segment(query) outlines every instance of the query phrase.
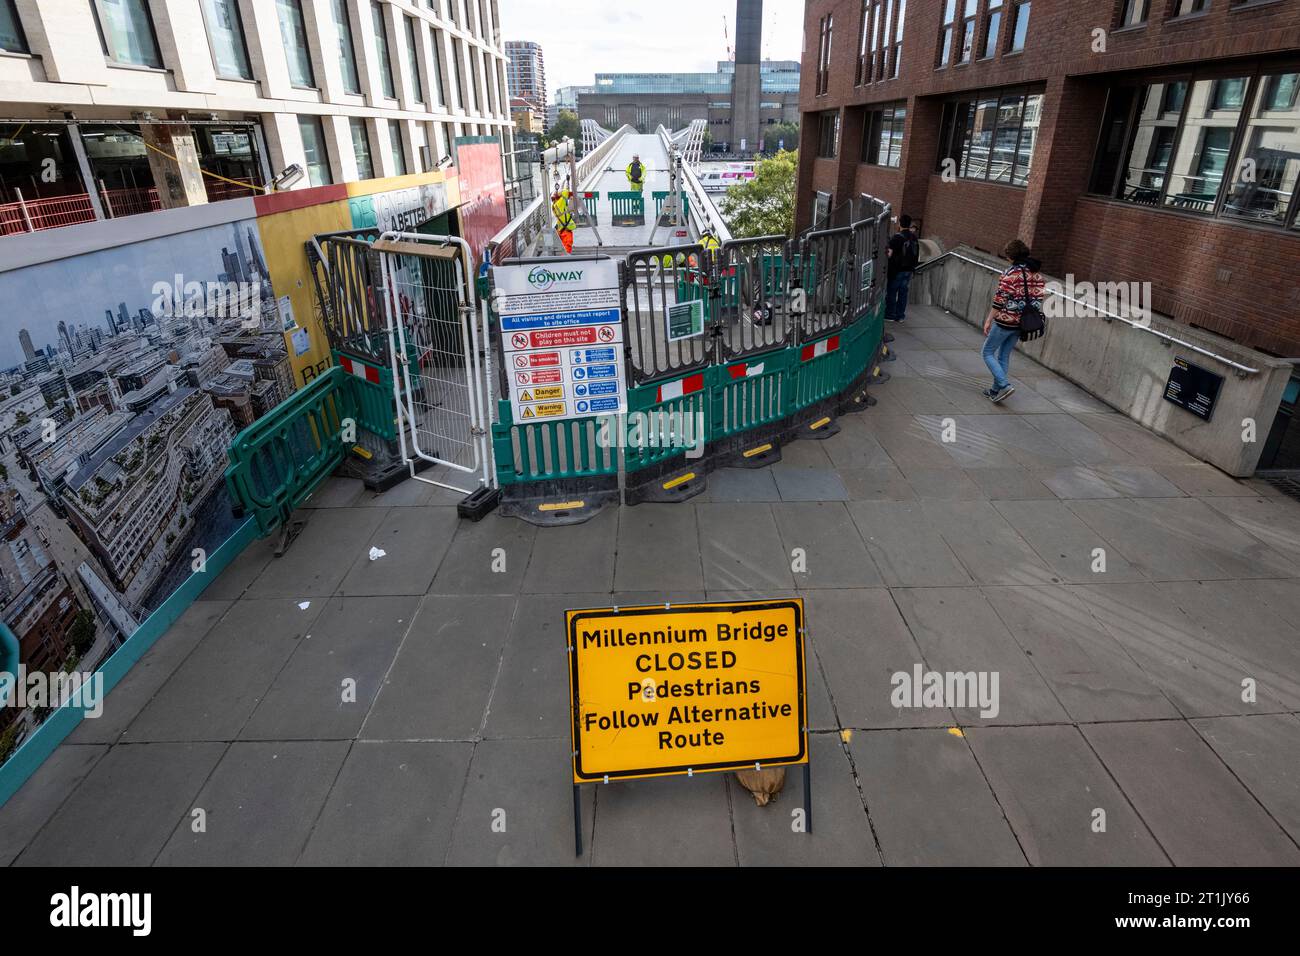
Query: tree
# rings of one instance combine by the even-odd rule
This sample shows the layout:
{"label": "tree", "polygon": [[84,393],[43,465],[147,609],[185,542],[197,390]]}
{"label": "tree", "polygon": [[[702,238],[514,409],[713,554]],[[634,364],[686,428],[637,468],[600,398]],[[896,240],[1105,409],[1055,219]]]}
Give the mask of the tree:
{"label": "tree", "polygon": [[93,615],[90,611],[83,609],[77,613],[67,635],[69,644],[78,656],[84,656],[93,643],[95,636],[95,624]]}
{"label": "tree", "polygon": [[748,181],[730,188],[721,199],[720,210],[735,238],[749,238],[767,235],[791,235],[793,228],[796,177],[798,165],[798,152],[782,150],[770,159],[761,160],[756,164],[754,177]]}
{"label": "tree", "polygon": [[2,463],[0,463],[0,482],[7,481],[8,477],[7,467]]}
{"label": "tree", "polygon": [[26,426],[31,420],[25,411],[20,410],[16,413],[15,422],[19,427]]}
{"label": "tree", "polygon": [[765,126],[762,136],[764,152],[774,153],[783,148],[797,149],[799,140],[800,128],[797,123],[784,122]]}
{"label": "tree", "polygon": [[577,114],[569,110],[560,110],[555,123],[550,126],[543,138],[543,143],[547,146],[553,145],[568,136],[577,144],[581,145],[581,127]]}
{"label": "tree", "polygon": [[714,144],[713,136],[710,130],[706,128],[703,133],[701,151],[705,154],[711,152]]}

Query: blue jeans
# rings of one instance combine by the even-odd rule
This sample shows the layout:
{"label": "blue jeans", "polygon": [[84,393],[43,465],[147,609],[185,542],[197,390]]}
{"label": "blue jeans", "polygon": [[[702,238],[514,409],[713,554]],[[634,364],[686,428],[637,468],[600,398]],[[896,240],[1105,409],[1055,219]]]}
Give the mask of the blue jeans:
{"label": "blue jeans", "polygon": [[898,273],[887,281],[885,316],[887,320],[901,321],[905,318],[905,314],[908,301],[910,282],[913,274],[910,270]]}
{"label": "blue jeans", "polygon": [[982,352],[983,359],[993,376],[995,389],[1001,389],[1009,385],[1008,377],[1009,359],[1019,338],[1019,331],[1015,329],[1007,329],[994,323],[983,345]]}

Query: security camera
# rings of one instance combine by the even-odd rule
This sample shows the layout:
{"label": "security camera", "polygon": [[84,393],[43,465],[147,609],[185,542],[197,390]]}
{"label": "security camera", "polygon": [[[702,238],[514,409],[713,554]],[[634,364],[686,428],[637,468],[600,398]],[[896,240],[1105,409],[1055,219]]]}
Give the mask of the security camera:
{"label": "security camera", "polygon": [[276,190],[286,189],[301,179],[304,175],[304,171],[301,165],[294,163],[289,166],[272,179],[272,188]]}

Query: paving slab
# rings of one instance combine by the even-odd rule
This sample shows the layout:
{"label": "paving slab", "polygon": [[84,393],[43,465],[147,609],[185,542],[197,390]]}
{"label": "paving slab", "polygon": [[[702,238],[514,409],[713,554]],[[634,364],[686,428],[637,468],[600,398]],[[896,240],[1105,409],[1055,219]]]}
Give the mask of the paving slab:
{"label": "paving slab", "polygon": [[185,659],[122,734],[123,741],[234,740],[290,656],[318,618],[327,601],[316,597],[303,602],[284,600],[260,600],[246,598],[234,603]]}
{"label": "paving slab", "polygon": [[186,814],[156,860],[156,865],[217,866],[289,866],[298,860],[351,744],[343,741],[274,741],[232,743],[192,804],[206,812],[206,830],[195,833]]}
{"label": "paving slab", "polygon": [[514,596],[486,595],[445,596],[428,595],[421,604],[360,732],[363,740],[468,740],[479,735],[517,604]]}
{"label": "paving slab", "polygon": [[1073,465],[1047,471],[1041,474],[1041,479],[1059,499],[1101,499],[1122,497],[1121,492],[1117,490],[1097,471],[1092,468],[1081,465]]}
{"label": "paving slab", "polygon": [[871,728],[930,726],[950,726],[955,721],[947,708],[896,708],[891,701],[895,673],[911,674],[915,664],[923,660],[921,651],[898,610],[890,593],[884,589],[814,590],[805,597],[811,641],[825,678],[840,727]]}
{"label": "paving slab", "polygon": [[122,678],[106,697],[100,717],[83,719],[67,738],[69,743],[113,743],[146,705],[215,624],[231,607],[232,601],[199,600],[189,607]]}
{"label": "paving slab", "polygon": [[939,532],[931,523],[920,503],[862,501],[849,503],[849,510],[886,585],[891,586],[932,586],[970,584],[972,578]]}
{"label": "paving slab", "polygon": [[447,853],[474,745],[467,743],[393,742],[360,742],[350,749],[299,861],[310,866],[419,866],[442,865]]}
{"label": "paving slab", "polygon": [[613,590],[614,563],[611,559],[616,543],[620,509],[609,508],[583,523],[544,529],[546,533],[536,535],[522,591],[533,593],[555,593],[569,591]]}
{"label": "paving slab", "polygon": [[1215,716],[1279,711],[1286,708],[1266,682],[1259,686],[1255,703],[1243,701],[1243,679],[1258,678],[1257,669],[1236,657],[1200,622],[1186,615],[1170,597],[1151,584],[1115,584],[1104,586],[1078,586],[1070,589],[1086,604],[1090,612],[1124,648],[1146,676],[1184,716]]}
{"label": "paving slab", "polygon": [[806,467],[787,464],[783,461],[770,466],[782,501],[843,501],[848,499],[848,494],[837,472],[833,468]]}
{"label": "paving slab", "polygon": [[957,467],[938,469],[905,466],[902,470],[916,498],[922,500],[980,500],[986,498],[978,483],[972,479],[967,471]]}
{"label": "paving slab", "polygon": [[461,521],[429,589],[430,593],[450,595],[477,594],[514,594],[520,592],[529,564],[533,546],[539,529],[528,522],[491,513],[477,522]]}
{"label": "paving slab", "polygon": [[697,505],[697,510],[706,589],[739,590],[774,587],[791,589],[795,584],[790,567],[790,557],[784,548],[769,504],[717,503],[710,502]]}
{"label": "paving slab", "polygon": [[237,600],[275,559],[274,552],[277,535],[254,539],[202,592],[203,600]]}
{"label": "paving slab", "polygon": [[[595,803],[594,832],[590,851],[592,865],[615,866],[736,866],[736,848],[733,837],[730,804],[738,796],[728,793],[728,774],[708,773],[689,777],[681,776],[622,781],[583,787],[583,799]],[[745,791],[743,799],[753,799]]]}
{"label": "paving slab", "polygon": [[1027,423],[1041,432],[1062,448],[1067,449],[1078,462],[1085,464],[1128,463],[1134,461],[1134,455],[1089,426],[1088,422],[1098,423],[1104,421],[1104,417],[1061,414],[1042,414],[1025,418]]}
{"label": "paving slab", "polygon": [[1208,581],[1204,582],[1169,582],[1158,585],[1159,591],[1202,627],[1216,645],[1229,651],[1251,669],[1251,676],[1292,710],[1300,710],[1300,630],[1266,604],[1251,599],[1236,581]]}
{"label": "paving slab", "polygon": [[1122,496],[1132,498],[1157,497],[1179,497],[1184,495],[1182,491],[1153,468],[1145,465],[1131,464],[1099,464],[1094,469],[1096,474]]}
{"label": "paving slab", "polygon": [[495,866],[586,866],[592,860],[592,836],[597,786],[581,787],[584,857],[574,856],[572,764],[569,737],[541,740],[484,740],[475,744],[446,862],[454,865]]}
{"label": "paving slab", "polygon": [[884,448],[864,424],[864,418],[873,411],[869,409],[861,414],[844,415],[838,420],[842,430],[839,434],[822,442],[831,464],[844,479],[846,472],[858,469],[889,466],[892,462]]}
{"label": "paving slab", "polygon": [[283,556],[270,561],[245,592],[245,596],[257,598],[301,598],[327,596],[335,592],[359,553],[383,520],[384,512],[371,508],[345,508],[341,507],[300,512],[311,517]]}
{"label": "paving slab", "polygon": [[84,867],[91,861],[97,866],[139,866],[151,864],[183,817],[187,816],[199,791],[227,747],[220,743],[152,743],[135,745],[117,744],[106,753],[15,861],[17,865]]}
{"label": "paving slab", "polygon": [[[355,547],[356,559],[337,590],[345,595],[423,595],[427,591],[460,523],[454,507],[427,507],[418,509],[395,508],[386,513],[383,521],[370,539]],[[370,555],[372,548],[385,552],[372,559]]]}
{"label": "paving slab", "polygon": [[1069,506],[1087,525],[1122,551],[1129,561],[1152,580],[1194,580],[1292,576],[1300,575],[1296,563],[1247,533],[1200,500],[1192,498],[1153,498],[1137,500],[1119,499],[1108,501],[1070,501]]}
{"label": "paving slab", "polygon": [[832,502],[776,503],[771,506],[784,546],[784,553],[791,556],[797,548],[803,550],[803,562],[793,573],[799,588],[856,588],[879,587],[883,582],[844,503]]}
{"label": "paving slab", "polygon": [[1070,588],[1059,586],[1036,587],[983,587],[983,594],[1073,721],[1095,721],[1137,719],[1171,719],[1180,714],[1158,686],[1140,667],[1108,630],[1091,614],[1086,603]]}
{"label": "paving slab", "polygon": [[402,640],[410,627],[421,598],[410,596],[338,597],[330,599],[312,628],[277,675],[238,736],[243,740],[350,739],[355,737],[375,699]]}
{"label": "paving slab", "polygon": [[1146,580],[1141,572],[1127,561],[1119,549],[1105,540],[1075,515],[1061,500],[1039,500],[1035,501],[997,502],[992,505],[1051,569],[1060,581],[1075,583],[1087,583]]}
{"label": "paving slab", "polygon": [[1232,774],[1208,744],[1184,721],[1084,725],[1083,733],[1174,864],[1181,866],[1294,866],[1300,863],[1300,851],[1280,825],[1270,817],[1241,782]]}
{"label": "paving slab", "polygon": [[1050,687],[1033,665],[1032,657],[1020,646],[978,588],[905,588],[891,592],[908,627],[919,646],[925,671],[966,674],[973,672],[985,682],[979,688],[993,691],[993,674],[997,673],[997,688],[988,715],[977,700],[951,709],[961,726],[1058,722],[1069,718]]}
{"label": "paving slab", "polygon": [[812,783],[812,833],[795,829],[797,810],[801,819],[804,802],[803,769],[800,765],[787,768],[784,788],[776,798],[761,808],[732,775],[729,784],[738,857],[741,866],[880,866],[881,859],[839,734],[813,734],[810,745],[810,771]]}
{"label": "paving slab", "polygon": [[722,468],[710,473],[707,488],[698,496],[697,501],[734,502],[756,502],[781,500],[771,468],[760,468]]}
{"label": "paving slab", "polygon": [[1056,499],[1055,494],[1032,472],[1021,466],[1006,468],[976,468],[967,470],[966,475],[979,488],[979,497],[990,501],[1019,501],[1037,499]]}
{"label": "paving slab", "polygon": [[300,507],[307,509],[323,509],[355,506],[365,490],[362,479],[333,476],[328,476]]}
{"label": "paving slab", "polygon": [[1233,773],[1295,841],[1300,842],[1300,718],[1293,714],[1199,719],[1190,722]]}
{"label": "paving slab", "polygon": [[982,774],[965,739],[940,729],[857,731],[848,744],[886,865],[1001,866],[1025,865],[1025,858],[1003,813]]}
{"label": "paving slab", "polygon": [[1127,457],[1158,468],[1167,465],[1198,464],[1197,460],[1174,444],[1149,431],[1122,414],[1110,413],[1080,413],[1075,416],[1078,423],[1102,437],[1111,445],[1121,447]]}
{"label": "paving slab", "polygon": [[1054,583],[1053,572],[991,503],[983,501],[946,502],[940,501],[924,501],[923,507],[926,518],[945,541],[976,582],[983,584],[1025,584]]}
{"label": "paving slab", "polygon": [[828,452],[828,447],[838,436],[825,439],[797,440],[788,442],[781,447],[782,454],[780,465],[786,468],[810,468],[828,470],[834,466]]}
{"label": "paving slab", "polygon": [[953,460],[953,464],[962,468],[1001,467],[1011,467],[1017,464],[998,441],[976,427],[979,418],[990,417],[981,415],[931,416],[917,415],[917,421]]}
{"label": "paving slab", "polygon": [[702,589],[704,585],[695,505],[691,503],[647,503],[624,509],[619,522],[614,587],[619,590]]}
{"label": "paving slab", "polygon": [[1027,858],[1034,866],[1163,866],[1170,862],[1076,727],[1065,726],[979,728],[968,731],[968,739],[982,769]]}
{"label": "paving slab", "polygon": [[1241,529],[1276,552],[1285,556],[1294,564],[1300,564],[1300,502],[1286,497],[1223,497],[1204,498],[1205,503]]}
{"label": "paving slab", "polygon": [[1228,475],[1211,465],[1197,462],[1189,464],[1165,464],[1157,466],[1160,473],[1167,479],[1188,495],[1198,497],[1229,496],[1252,496],[1257,494],[1251,486]]}
{"label": "paving slab", "polygon": [[0,867],[9,865],[41,828],[77,788],[108,750],[107,745],[63,743],[49,756],[23,785],[0,809]]}
{"label": "paving slab", "polygon": [[916,495],[903,473],[891,463],[860,469],[840,469],[839,473],[850,500],[870,500],[903,501],[915,500]]}

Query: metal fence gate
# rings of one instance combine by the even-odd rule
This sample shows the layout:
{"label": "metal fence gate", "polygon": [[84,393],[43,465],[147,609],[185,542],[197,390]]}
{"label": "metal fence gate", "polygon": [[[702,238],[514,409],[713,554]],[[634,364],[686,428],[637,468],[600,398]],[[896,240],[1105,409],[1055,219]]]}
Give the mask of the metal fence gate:
{"label": "metal fence gate", "polygon": [[[489,438],[491,426],[491,362],[486,308],[480,311],[474,292],[469,245],[458,237],[387,231],[371,246],[380,266],[382,295],[402,458],[411,468],[412,478],[469,494],[493,484]],[[428,475],[416,474],[418,461],[440,466]]]}

